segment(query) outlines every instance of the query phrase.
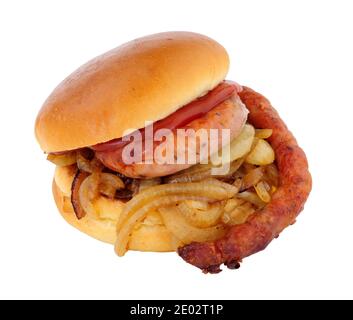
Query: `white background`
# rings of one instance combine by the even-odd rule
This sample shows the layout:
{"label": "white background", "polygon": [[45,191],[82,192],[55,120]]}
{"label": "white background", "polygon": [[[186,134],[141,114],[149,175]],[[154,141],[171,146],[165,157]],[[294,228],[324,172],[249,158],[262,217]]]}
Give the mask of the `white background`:
{"label": "white background", "polygon": [[[0,1],[0,128],[1,138],[0,177],[0,298],[102,298],[129,299],[156,298],[197,299],[292,298],[353,298],[353,208],[352,204],[353,176],[352,172],[353,58],[353,9],[351,1],[133,1]],[[298,139],[308,156],[314,183],[312,194],[296,224],[286,230],[264,251],[246,259],[238,271],[226,270],[218,275],[204,275],[197,269],[186,264],[175,254],[145,254],[130,252],[123,258],[116,257],[111,246],[96,241],[78,232],[64,222],[57,212],[51,193],[51,182],[54,168],[45,158],[34,138],[34,121],[41,104],[58,82],[87,60],[124,42],[142,35],[169,30],[186,30],[199,32],[211,36],[226,47],[231,57],[231,67],[229,78],[250,86],[269,97]]]}

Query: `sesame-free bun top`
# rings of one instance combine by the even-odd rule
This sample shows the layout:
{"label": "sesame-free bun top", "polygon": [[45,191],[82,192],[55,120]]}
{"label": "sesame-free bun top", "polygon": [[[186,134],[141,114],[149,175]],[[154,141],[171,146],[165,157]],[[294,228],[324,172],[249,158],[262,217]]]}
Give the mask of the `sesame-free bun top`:
{"label": "sesame-free bun top", "polygon": [[212,89],[224,79],[227,73],[229,65],[229,59],[226,51],[221,45],[206,36],[189,32],[166,32],[143,37],[126,43],[86,63],[61,82],[47,99],[37,117],[35,129],[37,139],[42,149],[46,152],[57,152],[76,149],[89,146],[119,138],[126,134],[126,130],[137,129],[145,126],[145,121],[155,121],[164,118],[186,104]]}

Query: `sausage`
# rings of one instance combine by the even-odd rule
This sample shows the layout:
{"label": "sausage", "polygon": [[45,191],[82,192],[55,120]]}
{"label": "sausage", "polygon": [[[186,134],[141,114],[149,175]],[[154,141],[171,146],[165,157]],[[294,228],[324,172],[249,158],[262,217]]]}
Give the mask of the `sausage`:
{"label": "sausage", "polygon": [[242,259],[262,250],[288,226],[294,223],[297,216],[302,210],[305,202],[311,190],[312,184],[311,176],[308,170],[308,165],[306,157],[303,151],[298,145],[296,140],[276,111],[265,97],[249,88],[243,87],[243,91],[239,95],[249,111],[249,122],[257,128],[273,128],[273,133],[269,140],[275,152],[280,179],[279,188],[273,196],[272,201],[264,208],[255,212],[246,223],[231,227],[225,237],[214,242],[200,243],[192,243],[178,249],[179,255],[187,262],[201,269],[206,273],[217,273],[221,271],[220,267],[223,263],[230,269],[238,268]]}
{"label": "sausage", "polygon": [[[208,112],[203,116],[190,122],[182,129],[191,129],[195,131],[202,129],[230,129],[230,137],[231,139],[240,133],[246,121],[248,112],[244,105],[240,100],[236,92],[232,97],[222,102]],[[150,158],[146,158],[143,150],[144,160],[150,159],[152,163],[138,163],[126,164],[120,160],[119,151],[112,151],[106,152],[96,152],[96,155],[104,165],[111,169],[119,172],[131,178],[151,178],[169,175],[187,168],[195,164],[189,162],[178,164],[173,162],[172,164],[163,162],[163,159]],[[196,146],[187,143],[189,141],[186,137],[186,144],[177,142],[177,131],[180,128],[172,130],[174,142],[174,155],[184,153],[187,159],[188,149],[199,151],[200,147],[198,139]],[[220,147],[222,146],[221,135],[219,135],[218,144]],[[200,158],[197,154],[195,162],[200,162]],[[208,144],[210,144],[210,136],[208,133]],[[159,143],[155,143],[153,148],[157,147]]]}

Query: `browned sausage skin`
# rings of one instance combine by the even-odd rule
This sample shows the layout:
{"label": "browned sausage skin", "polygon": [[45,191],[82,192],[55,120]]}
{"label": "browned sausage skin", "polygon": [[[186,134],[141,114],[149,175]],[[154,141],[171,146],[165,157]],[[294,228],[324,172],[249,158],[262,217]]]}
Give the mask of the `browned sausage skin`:
{"label": "browned sausage skin", "polygon": [[[201,129],[209,130],[214,129],[221,130],[225,128],[230,129],[230,139],[236,137],[241,131],[246,123],[248,112],[236,93],[232,97],[220,103],[215,107],[203,116],[194,120],[182,128],[186,130],[191,129],[193,133]],[[143,163],[124,164],[114,150],[110,152],[96,152],[96,155],[105,166],[126,176],[133,178],[151,178],[169,175],[190,167],[194,164],[190,163],[178,164],[180,163],[171,164],[163,163],[163,161],[155,158],[149,159],[153,162],[151,164]],[[197,151],[201,150],[199,144],[195,146],[191,146],[177,143],[177,131],[179,128],[172,131],[175,148],[174,154],[184,153],[186,158],[189,153],[188,149],[192,148]],[[221,147],[222,143],[221,137],[219,137],[218,145]],[[197,155],[197,163],[201,160]],[[159,144],[155,144],[155,147]]]}
{"label": "browned sausage skin", "polygon": [[221,271],[220,267],[223,263],[230,268],[237,268],[242,259],[264,249],[281,231],[294,222],[297,216],[302,210],[305,202],[311,190],[311,176],[308,170],[308,165],[306,157],[303,151],[298,145],[294,137],[266,98],[249,88],[243,86],[243,90],[239,95],[250,112],[248,119],[256,128],[273,128],[273,134],[269,140],[275,152],[277,165],[279,170],[280,180],[279,188],[274,195],[271,202],[264,208],[255,212],[246,223],[231,227],[226,236],[214,242],[200,243],[192,243],[178,249],[178,253],[185,261],[201,269],[205,272],[216,273]]}

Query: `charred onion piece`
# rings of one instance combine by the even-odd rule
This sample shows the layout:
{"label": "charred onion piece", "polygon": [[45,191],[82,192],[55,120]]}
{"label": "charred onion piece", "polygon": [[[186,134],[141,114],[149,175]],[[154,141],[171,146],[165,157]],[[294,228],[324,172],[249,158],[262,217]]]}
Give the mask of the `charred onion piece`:
{"label": "charred onion piece", "polygon": [[132,191],[128,189],[120,189],[119,191],[118,189],[115,195],[115,198],[118,199],[127,200],[131,199],[133,195],[133,191]]}
{"label": "charred onion piece", "polygon": [[99,189],[100,193],[112,199],[115,197],[116,191],[120,189],[124,189],[125,187],[124,183],[121,178],[114,174],[108,173],[101,173],[100,176]]}
{"label": "charred onion piece", "polygon": [[102,171],[104,167],[102,163],[95,157],[90,155],[91,150],[88,151],[85,149],[77,153],[77,165],[80,170],[89,173],[97,172],[98,171]]}
{"label": "charred onion piece", "polygon": [[226,236],[219,240],[211,242],[199,243],[195,242],[178,249],[180,256],[187,262],[200,268],[205,272],[216,273],[220,271],[220,266],[223,262],[226,266],[237,266],[242,259],[263,249],[289,225],[291,225],[302,209],[311,189],[311,178],[306,157],[303,151],[298,145],[294,137],[266,98],[252,90],[245,87],[239,95],[250,112],[249,117],[250,123],[256,127],[273,129],[273,135],[268,139],[275,153],[279,174],[279,183],[277,191],[273,195],[271,202],[251,215],[246,223],[231,227]]}
{"label": "charred onion piece", "polygon": [[140,179],[132,179],[132,181],[128,184],[127,185],[126,189],[130,191],[131,191],[131,195],[132,197],[136,195],[140,190]]}
{"label": "charred onion piece", "polygon": [[79,197],[79,193],[80,187],[82,183],[89,175],[88,173],[78,170],[74,178],[71,189],[71,202],[74,209],[75,214],[78,219],[82,219],[86,214],[81,205]]}

